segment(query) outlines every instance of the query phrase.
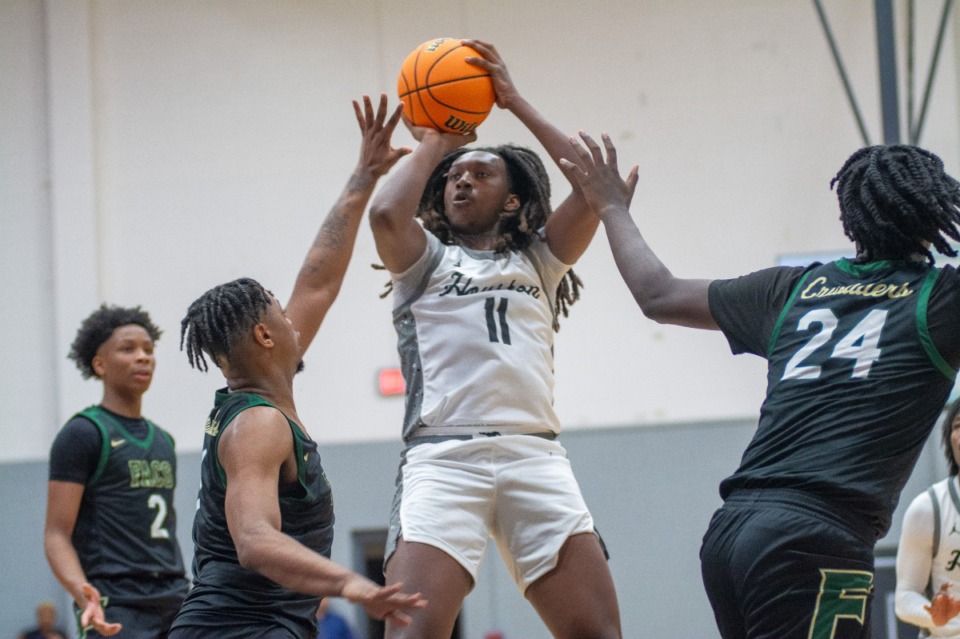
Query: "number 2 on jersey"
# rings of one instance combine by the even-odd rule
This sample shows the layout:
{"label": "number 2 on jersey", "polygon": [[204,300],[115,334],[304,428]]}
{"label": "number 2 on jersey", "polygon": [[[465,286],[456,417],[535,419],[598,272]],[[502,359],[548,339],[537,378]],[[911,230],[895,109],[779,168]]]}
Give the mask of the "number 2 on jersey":
{"label": "number 2 on jersey", "polygon": [[152,494],[148,499],[148,508],[158,510],[150,526],[150,536],[154,539],[169,539],[170,535],[168,529],[163,527],[168,511],[168,507],[166,502],[162,496],[158,494]]}
{"label": "number 2 on jersey", "polygon": [[[830,357],[855,360],[851,378],[867,378],[873,363],[882,355],[879,346],[880,336],[887,317],[887,310],[873,309],[864,318],[837,343]],[[812,324],[819,324],[820,328],[788,361],[782,379],[800,379],[804,380],[817,379],[821,373],[821,365],[802,365],[803,361],[829,342],[838,324],[838,320],[830,309],[814,309],[805,314],[800,320],[797,327],[798,332],[808,330]]]}

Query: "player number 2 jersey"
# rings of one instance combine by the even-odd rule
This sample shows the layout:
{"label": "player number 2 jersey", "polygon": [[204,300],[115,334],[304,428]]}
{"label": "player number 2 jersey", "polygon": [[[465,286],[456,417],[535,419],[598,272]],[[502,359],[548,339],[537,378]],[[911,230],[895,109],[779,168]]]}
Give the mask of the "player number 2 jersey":
{"label": "player number 2 jersey", "polygon": [[101,432],[102,450],[98,466],[86,487],[73,534],[73,542],[89,579],[136,576],[168,577],[183,576],[184,570],[180,549],[175,538],[176,520],[173,498],[176,480],[176,455],[173,441],[167,433],[148,420],[147,435],[141,439],[134,437],[108,412],[97,406],[92,406],[77,414],[93,422]]}

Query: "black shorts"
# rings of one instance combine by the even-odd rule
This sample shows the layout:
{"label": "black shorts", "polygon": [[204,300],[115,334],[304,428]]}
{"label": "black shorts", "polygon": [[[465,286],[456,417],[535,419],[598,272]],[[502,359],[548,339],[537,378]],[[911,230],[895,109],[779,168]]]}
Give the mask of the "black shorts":
{"label": "black shorts", "polygon": [[[130,606],[122,604],[110,604],[104,608],[104,615],[107,622],[123,624],[123,629],[117,634],[111,636],[115,639],[167,639],[168,631],[178,611],[179,606],[165,608],[159,607]],[[91,629],[84,634],[87,639],[93,639],[103,637],[97,632]],[[75,609],[79,626],[79,610]]]}
{"label": "black shorts", "polygon": [[224,630],[193,626],[180,626],[171,631],[168,639],[207,639],[225,637],[232,637],[246,639],[300,639],[294,634],[283,627],[261,628],[252,625],[239,628],[231,628],[225,631]]}
{"label": "black shorts", "polygon": [[728,639],[870,639],[869,611],[873,593],[873,541],[824,509],[811,505],[809,497],[795,491],[766,490],[735,492],[714,515],[704,538],[700,553],[703,580],[722,638]]}

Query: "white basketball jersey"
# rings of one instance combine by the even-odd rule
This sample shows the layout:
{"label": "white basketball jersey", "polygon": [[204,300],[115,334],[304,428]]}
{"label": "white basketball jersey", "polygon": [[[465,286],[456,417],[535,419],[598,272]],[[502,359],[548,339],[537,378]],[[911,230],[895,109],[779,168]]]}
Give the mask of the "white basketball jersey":
{"label": "white basketball jersey", "polygon": [[952,584],[951,591],[955,597],[960,590],[957,586],[960,582],[960,486],[958,486],[958,477],[954,476],[936,483],[931,487],[936,498],[934,505],[934,514],[940,516],[935,524],[934,549],[931,572],[930,594],[936,594],[944,582]]}
{"label": "white basketball jersey", "polygon": [[526,251],[499,254],[443,244],[429,232],[426,253],[411,269],[394,277],[394,323],[399,337],[399,350],[407,387],[404,438],[420,426],[462,427],[466,429],[495,431],[499,427],[530,427],[559,432],[559,421],[553,409],[553,313],[556,288],[569,267],[554,257],[544,241],[536,238]]}

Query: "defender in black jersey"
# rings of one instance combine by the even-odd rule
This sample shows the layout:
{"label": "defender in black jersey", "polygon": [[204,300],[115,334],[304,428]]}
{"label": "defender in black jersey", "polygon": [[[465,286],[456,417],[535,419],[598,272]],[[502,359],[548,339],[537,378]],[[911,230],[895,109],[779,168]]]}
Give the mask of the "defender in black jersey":
{"label": "defender in black jersey", "polygon": [[950,392],[960,361],[960,275],[953,267],[935,268],[932,250],[956,256],[948,240],[960,241],[960,183],[945,173],[941,159],[915,146],[865,147],[850,157],[835,178],[845,232],[856,244],[857,258],[801,268],[771,268],[729,281],[684,280],[674,277],[647,246],[627,209],[637,170],[621,180],[612,143],[605,135],[606,159],[598,144],[583,134],[584,147],[572,140],[587,168],[568,166],[603,222],[618,267],[644,314],[659,322],[723,331],[734,353],[752,353],[768,359],[768,384],[757,430],[735,473],[720,484],[724,505],[713,517],[700,550],[704,583],[723,638],[820,639],[869,636],[869,605],[873,594],[873,545],[887,530],[901,491]]}
{"label": "defender in black jersey", "polygon": [[353,103],[362,134],[360,161],[335,207],[329,212],[302,266],[286,310],[260,284],[246,277],[211,289],[193,303],[182,323],[181,341],[191,365],[206,371],[208,356],[222,371],[228,386],[217,393],[215,406],[206,422],[201,469],[201,487],[193,532],[195,545],[194,586],[173,623],[170,639],[315,638],[315,616],[322,596],[340,596],[363,605],[371,616],[407,622],[406,612],[426,605],[419,595],[402,594],[400,587],[383,587],[329,560],[334,524],[331,493],[316,446],[298,416],[293,397],[293,378],[302,365],[302,358],[339,291],[352,252],[360,218],[377,181],[408,149],[392,149],[389,141],[402,112],[399,107],[388,120],[386,96],[382,96],[377,112],[367,97],[363,108]]}
{"label": "defender in black jersey", "polygon": [[142,309],[103,306],[82,322],[70,354],[85,377],[99,377],[104,386],[102,403],[79,412],[62,428],[51,447],[45,541],[46,554],[55,575],[76,600],[79,628],[90,628],[86,636],[113,635],[141,639],[164,638],[188,588],[176,532],[176,517],[173,500],[177,463],[174,442],[168,433],[141,416],[142,396],[149,387],[155,366],[154,343],[161,333]]}

